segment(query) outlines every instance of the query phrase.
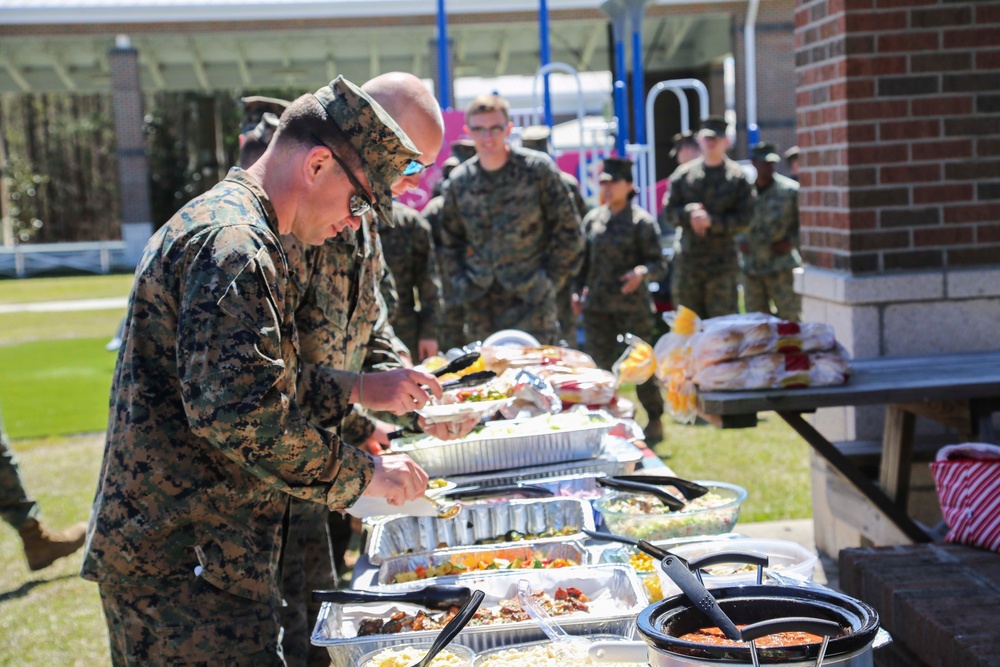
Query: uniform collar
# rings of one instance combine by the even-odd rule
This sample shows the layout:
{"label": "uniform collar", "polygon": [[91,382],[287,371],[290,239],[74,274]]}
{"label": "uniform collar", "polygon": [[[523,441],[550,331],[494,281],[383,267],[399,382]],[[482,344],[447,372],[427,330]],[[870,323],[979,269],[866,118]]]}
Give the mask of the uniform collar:
{"label": "uniform collar", "polygon": [[277,215],[269,198],[266,192],[260,184],[244,170],[237,167],[232,167],[223,181],[233,182],[249,190],[259,202],[267,220],[268,226],[275,234],[279,234]]}

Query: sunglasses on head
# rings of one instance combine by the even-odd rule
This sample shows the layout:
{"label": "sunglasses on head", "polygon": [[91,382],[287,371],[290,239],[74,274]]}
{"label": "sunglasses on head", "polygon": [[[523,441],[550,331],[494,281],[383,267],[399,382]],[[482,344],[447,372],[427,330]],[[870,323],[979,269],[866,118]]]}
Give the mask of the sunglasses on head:
{"label": "sunglasses on head", "polygon": [[354,188],[356,192],[349,198],[349,209],[352,217],[361,217],[370,212],[373,208],[371,201],[363,194],[365,190],[349,168],[333,149],[314,134],[309,135],[316,144],[327,149],[346,175]]}

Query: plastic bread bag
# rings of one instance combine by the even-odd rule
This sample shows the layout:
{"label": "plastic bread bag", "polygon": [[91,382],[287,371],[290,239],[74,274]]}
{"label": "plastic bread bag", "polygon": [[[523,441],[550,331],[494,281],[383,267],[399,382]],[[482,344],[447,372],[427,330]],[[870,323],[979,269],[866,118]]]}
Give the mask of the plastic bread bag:
{"label": "plastic bread bag", "polygon": [[581,404],[590,406],[605,405],[611,402],[615,398],[616,384],[615,377],[611,372],[598,369],[565,369],[559,372],[545,376],[552,385],[564,404]]}
{"label": "plastic bread bag", "polygon": [[656,365],[655,374],[665,390],[665,405],[668,412],[674,420],[680,423],[694,423],[696,416],[696,388],[687,375],[691,356],[690,342],[692,338],[701,327],[701,321],[695,312],[682,305],[668,322],[672,330],[660,338],[653,349]]}
{"label": "plastic bread bag", "polygon": [[842,349],[813,353],[776,353],[757,355],[710,365],[696,371],[692,379],[701,391],[784,388],[815,386],[832,386],[842,384],[847,381],[850,371],[849,364]]}
{"label": "plastic bread bag", "polygon": [[517,371],[510,369],[501,376],[501,379],[513,374],[513,388],[512,395],[515,399],[512,404],[501,408],[501,414],[508,419],[527,416],[537,416],[543,414],[555,414],[562,411],[562,402],[551,383],[535,374],[523,369]]}
{"label": "plastic bread bag", "polygon": [[626,383],[638,385],[646,382],[653,376],[656,366],[656,362],[652,346],[647,343],[637,336],[627,333],[618,338],[626,344],[627,349],[613,365],[611,370],[616,379],[616,386]]}
{"label": "plastic bread bag", "polygon": [[703,322],[703,329],[690,344],[693,366],[699,369],[714,363],[763,354],[813,352],[834,349],[836,342],[833,328],[830,324],[813,322],[801,323],[785,321],[769,315],[758,313],[739,314],[709,319]]}

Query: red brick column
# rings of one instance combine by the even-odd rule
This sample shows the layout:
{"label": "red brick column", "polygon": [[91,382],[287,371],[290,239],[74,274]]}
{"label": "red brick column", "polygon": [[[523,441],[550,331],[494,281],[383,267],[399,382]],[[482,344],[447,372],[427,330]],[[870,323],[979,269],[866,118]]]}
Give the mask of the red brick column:
{"label": "red brick column", "polygon": [[802,152],[802,194],[800,203],[804,256],[812,265],[856,273],[879,273],[897,270],[1000,265],[1000,14],[1000,2],[955,3],[942,0],[807,0],[798,2],[796,17],[798,136]]}
{"label": "red brick column", "polygon": [[138,51],[128,43],[127,38],[118,37],[118,43],[108,51],[108,62],[110,71],[116,135],[122,218],[122,237],[126,244],[126,262],[137,263],[144,245],[152,233],[152,220],[150,200],[148,155],[143,130],[144,114],[139,75]]}

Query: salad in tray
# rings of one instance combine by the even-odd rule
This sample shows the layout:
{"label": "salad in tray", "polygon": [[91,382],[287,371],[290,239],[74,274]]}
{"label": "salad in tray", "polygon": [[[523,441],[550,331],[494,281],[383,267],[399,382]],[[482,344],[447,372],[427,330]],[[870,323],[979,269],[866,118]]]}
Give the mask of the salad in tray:
{"label": "salad in tray", "polygon": [[[487,422],[476,427],[471,433],[461,440],[488,440],[520,436],[538,435],[557,432],[585,430],[591,428],[610,428],[614,422],[606,413],[596,412],[566,412],[552,415],[544,415],[521,420],[503,420]],[[393,444],[393,450],[398,451],[440,445],[441,441],[431,436],[424,435],[398,439]],[[454,443],[460,440],[448,441]]]}
{"label": "salad in tray", "polygon": [[747,495],[746,490],[738,486],[721,482],[699,482],[710,489],[708,493],[697,498],[686,501],[683,509],[672,511],[658,499],[650,495],[618,491],[607,495],[594,501],[594,507],[601,515],[610,532],[636,539],[655,540],[702,535],[713,535],[729,532],[737,521],[740,507]]}

